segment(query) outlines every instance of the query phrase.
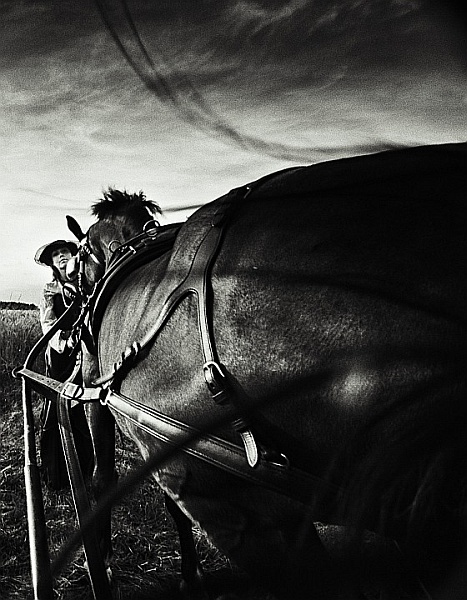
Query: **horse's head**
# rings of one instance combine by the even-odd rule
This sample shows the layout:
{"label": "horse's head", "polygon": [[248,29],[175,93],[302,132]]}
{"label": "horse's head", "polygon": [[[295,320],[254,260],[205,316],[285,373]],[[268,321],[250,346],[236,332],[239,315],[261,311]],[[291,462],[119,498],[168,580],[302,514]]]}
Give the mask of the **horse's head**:
{"label": "horse's head", "polygon": [[162,212],[157,202],[147,200],[143,192],[131,194],[111,188],[104,192],[102,198],[92,206],[92,214],[98,219],[85,234],[73,217],[67,216],[68,227],[80,242],[80,250],[77,256],[70,261],[67,268],[67,276],[71,279],[75,279],[81,269],[81,285],[84,292],[89,295],[98,280],[103,276],[115,252],[126,242],[142,232],[145,224],[154,219],[155,215]]}

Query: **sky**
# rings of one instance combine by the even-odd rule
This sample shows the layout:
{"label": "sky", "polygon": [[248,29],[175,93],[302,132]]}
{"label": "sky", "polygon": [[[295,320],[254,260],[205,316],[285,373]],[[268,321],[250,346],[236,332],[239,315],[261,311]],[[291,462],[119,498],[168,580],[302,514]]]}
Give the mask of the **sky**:
{"label": "sky", "polygon": [[89,209],[109,185],[132,192],[143,191],[149,199],[158,201],[165,213],[160,222],[184,221],[197,206],[215,199],[235,187],[294,164],[309,164],[397,146],[466,141],[466,28],[460,13],[432,0],[126,0],[0,0],[0,257],[0,299],[38,304],[43,284],[50,279],[50,271],[33,263],[36,248],[54,239],[73,238],[66,228],[65,214],[72,214],[86,230],[93,222]]}

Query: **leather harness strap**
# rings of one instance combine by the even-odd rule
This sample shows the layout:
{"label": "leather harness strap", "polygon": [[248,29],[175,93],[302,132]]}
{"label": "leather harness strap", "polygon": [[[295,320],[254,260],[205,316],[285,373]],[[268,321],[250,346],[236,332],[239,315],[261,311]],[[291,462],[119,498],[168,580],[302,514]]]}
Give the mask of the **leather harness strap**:
{"label": "leather harness strap", "polygon": [[111,257],[109,265],[103,276],[98,282],[89,300],[92,315],[92,329],[96,339],[101,323],[102,317],[109,300],[118,286],[125,277],[139,267],[160,257],[173,248],[174,242],[182,223],[175,223],[151,229],[145,228],[144,232],[139,234],[115,250]]}
{"label": "leather harness strap", "polygon": [[109,390],[104,403],[147,433],[165,443],[179,448],[185,453],[255,484],[269,489],[275,492],[295,499],[307,505],[325,492],[333,491],[337,494],[341,490],[329,481],[295,468],[261,460],[253,470],[245,463],[243,447],[206,432],[210,429],[207,425],[205,433],[115,391]]}
{"label": "leather harness strap", "polygon": [[208,433],[210,427],[206,426],[206,431],[201,431],[113,390],[109,388],[81,388],[66,382],[62,383],[24,368],[16,372],[33,383],[38,392],[53,400],[65,400],[70,403],[99,401],[127,419],[144,431],[164,443],[177,447],[182,451],[207,463],[227,471],[245,480],[307,504],[322,494],[331,492],[336,495],[343,490],[331,482],[299,469],[268,461],[260,461],[253,470],[245,463],[243,447]]}
{"label": "leather harness strap", "polygon": [[57,396],[61,395],[67,398],[71,403],[71,408],[81,403],[101,401],[105,396],[106,392],[103,388],[85,388],[70,381],[61,382],[24,367],[15,371],[15,376],[21,376],[34,384],[35,391],[53,401],[56,401]]}
{"label": "leather harness strap", "polygon": [[105,564],[100,549],[96,528],[87,528],[83,527],[86,519],[92,511],[83,477],[71,424],[70,410],[71,406],[71,400],[65,392],[70,389],[69,385],[78,374],[81,367],[80,361],[77,361],[73,373],[56,397],[58,423],[72,494],[75,511],[81,533],[84,552],[86,557],[87,567],[94,597],[100,600],[112,600],[112,594]]}

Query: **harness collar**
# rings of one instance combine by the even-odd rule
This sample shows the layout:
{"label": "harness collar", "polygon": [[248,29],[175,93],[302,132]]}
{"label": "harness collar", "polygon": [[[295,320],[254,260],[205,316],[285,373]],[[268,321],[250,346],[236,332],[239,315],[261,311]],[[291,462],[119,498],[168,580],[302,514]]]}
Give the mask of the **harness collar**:
{"label": "harness collar", "polygon": [[[97,282],[91,295],[88,300],[92,333],[93,339],[97,342],[102,317],[109,301],[115,291],[125,277],[139,267],[156,259],[172,249],[174,242],[182,223],[175,223],[167,225],[148,228],[147,224],[141,233],[118,247],[112,254],[109,264],[101,279]],[[158,223],[153,220],[147,223]]]}

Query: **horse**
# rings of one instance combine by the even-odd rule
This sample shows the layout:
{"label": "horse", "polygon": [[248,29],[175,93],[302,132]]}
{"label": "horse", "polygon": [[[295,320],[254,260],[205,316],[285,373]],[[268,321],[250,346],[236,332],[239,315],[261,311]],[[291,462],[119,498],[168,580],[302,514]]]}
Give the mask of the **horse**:
{"label": "horse", "polygon": [[[73,275],[81,259],[83,287],[99,290],[92,318],[99,365],[95,385],[109,384],[115,395],[107,405],[123,432],[136,443],[144,459],[151,460],[175,442],[170,436],[155,435],[150,427],[159,418],[178,440],[181,432],[199,432],[198,441],[157,466],[153,476],[170,499],[228,557],[278,598],[334,598],[340,580],[313,524],[317,522],[347,526],[357,533],[368,529],[395,540],[428,589],[436,593],[465,550],[466,418],[466,297],[465,144],[443,144],[390,150],[283,170],[232,191],[200,208],[178,228],[171,248],[151,260],[141,260],[134,241],[158,237],[153,205],[143,198],[106,198],[92,206],[96,221],[81,238],[81,252],[68,266]],[[127,250],[137,258],[124,260],[99,289],[99,285]]]}

